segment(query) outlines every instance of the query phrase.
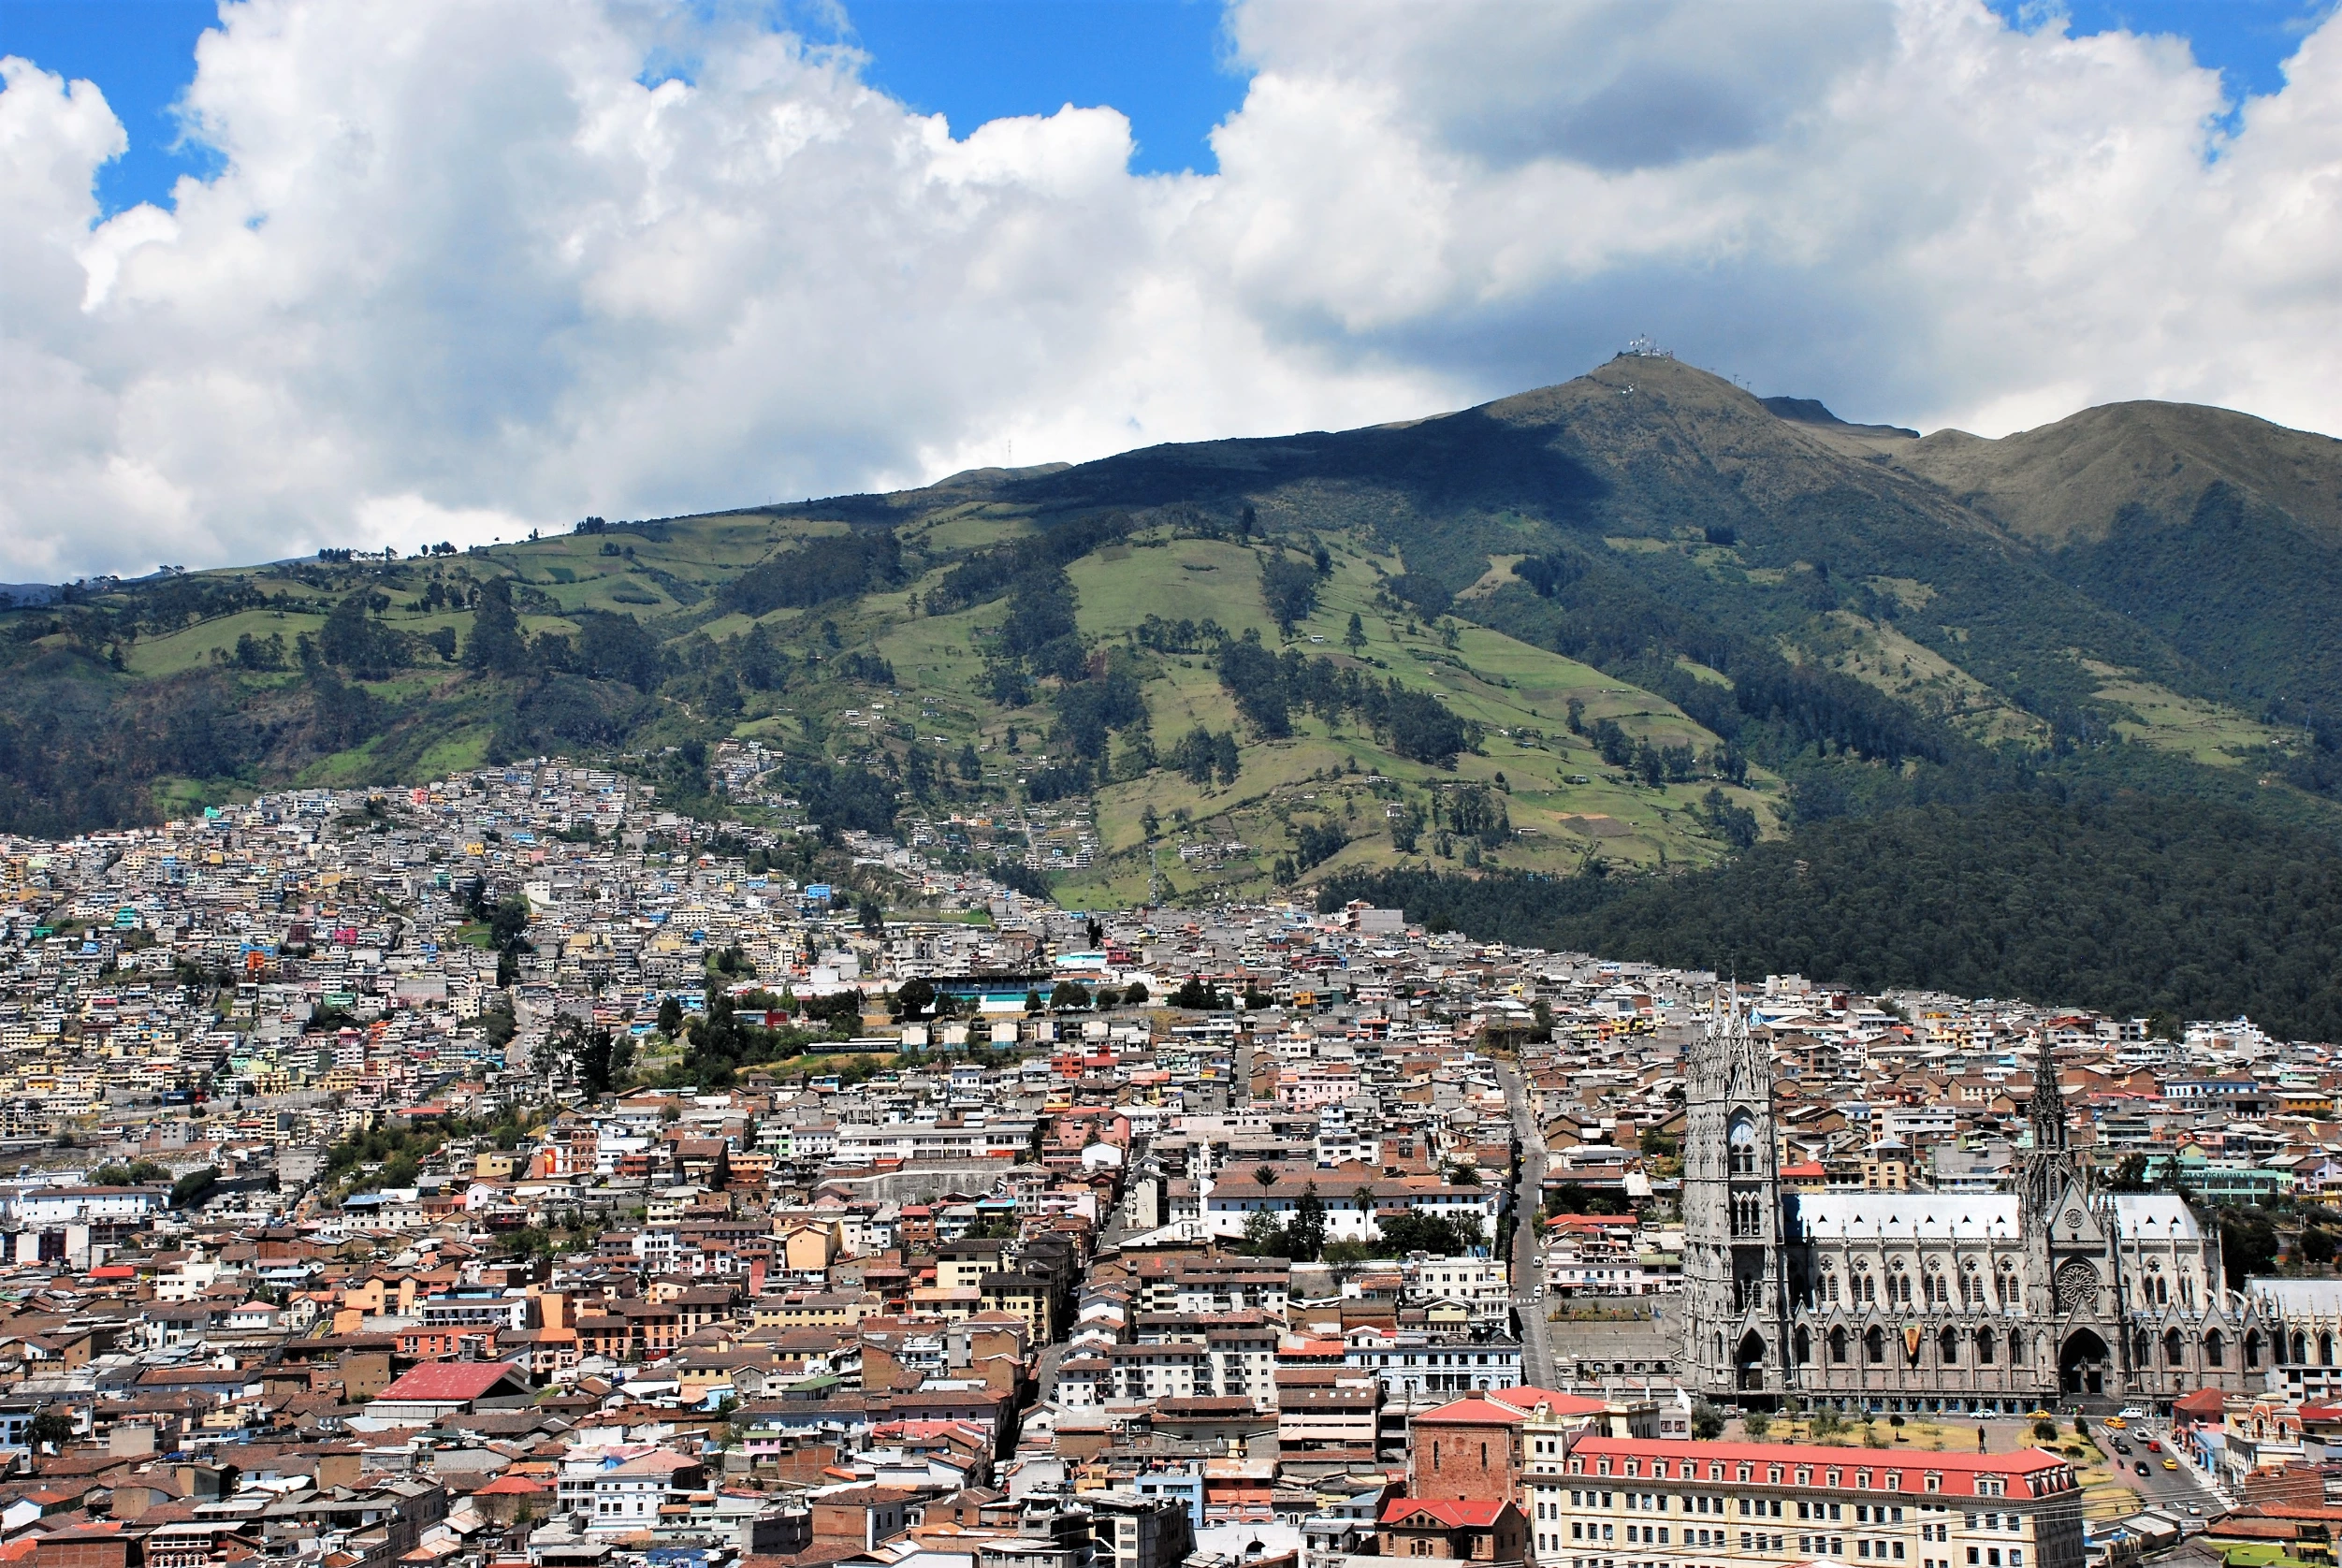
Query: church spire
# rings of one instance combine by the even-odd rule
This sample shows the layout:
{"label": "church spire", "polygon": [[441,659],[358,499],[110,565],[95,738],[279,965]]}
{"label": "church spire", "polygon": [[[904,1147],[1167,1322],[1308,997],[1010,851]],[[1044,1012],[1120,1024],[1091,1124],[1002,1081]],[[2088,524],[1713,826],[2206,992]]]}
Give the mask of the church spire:
{"label": "church spire", "polygon": [[2045,1226],[2049,1212],[2074,1175],[2066,1115],[2052,1043],[2044,1037],[2040,1045],[2034,1077],[2034,1089],[2029,1108],[2032,1144],[2021,1163],[2019,1191],[2028,1232]]}
{"label": "church spire", "polygon": [[2037,1153],[2065,1154],[2069,1143],[2067,1119],[2052,1043],[2044,1037],[2039,1049],[2033,1093],[2029,1106],[2033,1147]]}

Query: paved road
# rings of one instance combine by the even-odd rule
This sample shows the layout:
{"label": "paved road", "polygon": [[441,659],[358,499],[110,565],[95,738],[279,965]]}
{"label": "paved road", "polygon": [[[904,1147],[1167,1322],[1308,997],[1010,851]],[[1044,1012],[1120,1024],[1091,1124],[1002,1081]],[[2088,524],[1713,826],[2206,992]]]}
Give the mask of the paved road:
{"label": "paved road", "polygon": [[1554,1387],[1546,1304],[1536,1294],[1542,1279],[1538,1216],[1548,1154],[1519,1075],[1510,1066],[1497,1065],[1522,1147],[1520,1185],[1515,1197],[1516,1226],[1512,1259],[1513,1297],[1522,1320],[1523,1381],[1535,1387]]}
{"label": "paved road", "polygon": [[[2123,1481],[2141,1495],[2143,1505],[2157,1507],[2186,1518],[2190,1505],[2202,1509],[2205,1517],[2216,1517],[2227,1511],[2227,1504],[2206,1478],[2184,1455],[2170,1451],[2168,1422],[2133,1422],[2120,1433],[2093,1424],[2093,1434],[2110,1459],[2121,1469]],[[2166,1471],[2161,1466],[2166,1456],[2178,1459],[2177,1469]],[[2151,1452],[2144,1445],[2149,1436],[2164,1445]],[[2137,1474],[2136,1466],[2143,1460],[2149,1466],[2146,1475]],[[2127,1455],[2113,1448],[2117,1439],[2131,1451]]]}
{"label": "paved road", "polygon": [[1043,1346],[1039,1356],[1036,1370],[1036,1383],[1040,1400],[1046,1401],[1055,1399],[1058,1372],[1069,1347],[1061,1342]]}

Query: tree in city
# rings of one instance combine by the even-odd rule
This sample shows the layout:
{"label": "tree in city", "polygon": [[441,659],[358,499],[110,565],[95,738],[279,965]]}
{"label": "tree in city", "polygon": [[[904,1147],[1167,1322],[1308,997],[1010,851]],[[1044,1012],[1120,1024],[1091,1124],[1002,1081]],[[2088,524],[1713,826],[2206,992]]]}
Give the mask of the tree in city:
{"label": "tree in city", "polygon": [[1691,1430],[1693,1438],[1697,1441],[1714,1441],[1722,1436],[1725,1428],[1725,1419],[1720,1410],[1705,1398],[1695,1401],[1691,1415]]}
{"label": "tree in city", "polygon": [[906,1019],[916,1019],[935,1004],[937,996],[936,989],[930,981],[923,978],[915,978],[903,983],[895,994],[895,1003]]}
{"label": "tree in city", "polygon": [[1050,997],[1050,1006],[1053,1010],[1082,1009],[1091,1006],[1091,994],[1077,981],[1067,980],[1059,981],[1055,987]]}
{"label": "tree in city", "polygon": [[167,1169],[152,1161],[141,1159],[126,1165],[107,1165],[91,1171],[87,1179],[89,1184],[95,1186],[129,1186],[159,1183],[170,1180],[170,1174]]}
{"label": "tree in city", "polygon": [[207,1166],[182,1177],[173,1184],[168,1200],[171,1209],[198,1208],[219,1184],[220,1172],[217,1167]]}
{"label": "tree in city", "polygon": [[1226,995],[1199,977],[1191,976],[1171,995],[1170,1006],[1194,1010],[1219,1010],[1227,1006]]}
{"label": "tree in city", "polygon": [[1304,1187],[1288,1227],[1288,1256],[1299,1261],[1316,1260],[1323,1253],[1328,1225],[1326,1205],[1319,1197],[1314,1182],[1309,1182]]}

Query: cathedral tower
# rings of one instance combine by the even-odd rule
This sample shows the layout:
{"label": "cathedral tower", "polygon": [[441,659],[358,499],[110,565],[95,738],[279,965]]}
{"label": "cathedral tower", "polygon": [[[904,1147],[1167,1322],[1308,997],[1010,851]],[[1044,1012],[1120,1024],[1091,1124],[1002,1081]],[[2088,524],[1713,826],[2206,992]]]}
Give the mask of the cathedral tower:
{"label": "cathedral tower", "polygon": [[2021,1215],[2024,1233],[2029,1236],[2046,1230],[2052,1213],[2074,1176],[2066,1113],[2052,1045],[2045,1038],[2040,1046],[2029,1111],[2031,1146],[2023,1159],[2018,1183],[2022,1203]]}
{"label": "cathedral tower", "polygon": [[1762,1400],[1793,1387],[1787,1343],[1787,1293],[1769,1051],[1753,1038],[1736,996],[1722,1009],[1713,1009],[1689,1062],[1682,1195],[1685,1233],[1682,1364],[1696,1390],[1716,1397]]}

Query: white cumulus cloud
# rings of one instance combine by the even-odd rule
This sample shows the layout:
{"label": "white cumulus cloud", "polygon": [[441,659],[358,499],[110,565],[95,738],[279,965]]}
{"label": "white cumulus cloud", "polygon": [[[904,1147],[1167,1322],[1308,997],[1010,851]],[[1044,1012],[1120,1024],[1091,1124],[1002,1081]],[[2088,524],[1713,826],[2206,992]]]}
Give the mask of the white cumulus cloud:
{"label": "white cumulus cloud", "polygon": [[[318,546],[487,540],[592,514],[625,517],[912,483],[977,463],[1082,458],[1148,443],[1404,418],[1576,373],[1638,330],[1767,390],[1823,396],[1853,415],[2001,431],[2118,397],[2220,401],[2307,428],[2342,428],[2342,22],[2304,39],[2280,93],[2230,108],[2178,39],[2012,31],[1973,0],[1796,6],[1238,3],[1229,25],[1252,85],[1216,136],[1217,175],[1132,175],[1130,126],[1110,105],[952,130],[866,84],[860,56],[773,30],[737,9],[589,0],[238,0],[201,43],[186,118],[223,158],[219,175],[101,222],[92,181],[126,138],[98,89],[11,59],[0,77],[0,578],[278,558]],[[688,81],[648,67],[689,59]]]}

